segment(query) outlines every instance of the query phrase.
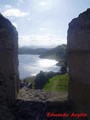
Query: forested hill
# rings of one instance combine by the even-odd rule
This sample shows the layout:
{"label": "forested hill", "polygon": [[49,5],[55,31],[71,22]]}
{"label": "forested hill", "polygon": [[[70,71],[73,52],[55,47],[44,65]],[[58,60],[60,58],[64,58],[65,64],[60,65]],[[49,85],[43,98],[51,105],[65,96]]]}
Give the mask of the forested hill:
{"label": "forested hill", "polygon": [[40,55],[48,51],[50,49],[44,48],[34,48],[26,47],[23,47],[19,48],[19,49],[18,53],[21,54],[29,54]]}
{"label": "forested hill", "polygon": [[41,55],[39,56],[42,58],[47,58],[59,60],[65,60],[67,57],[67,45],[65,44],[61,44],[63,45],[60,45],[55,48],[53,48],[49,50]]}

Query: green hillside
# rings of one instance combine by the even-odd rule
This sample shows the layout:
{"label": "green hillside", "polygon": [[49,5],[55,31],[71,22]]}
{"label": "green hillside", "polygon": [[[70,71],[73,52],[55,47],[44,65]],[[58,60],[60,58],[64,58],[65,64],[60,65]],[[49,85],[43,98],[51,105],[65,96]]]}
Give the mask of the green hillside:
{"label": "green hillside", "polygon": [[53,91],[62,92],[60,91],[67,92],[68,90],[68,74],[67,73],[63,75],[58,75],[51,78],[50,78],[48,83],[44,86],[43,90],[49,91]]}

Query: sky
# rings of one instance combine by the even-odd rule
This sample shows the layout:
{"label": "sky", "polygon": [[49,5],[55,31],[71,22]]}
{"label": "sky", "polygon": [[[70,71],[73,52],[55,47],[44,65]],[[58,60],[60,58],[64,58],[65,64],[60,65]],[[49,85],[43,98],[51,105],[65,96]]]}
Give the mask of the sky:
{"label": "sky", "polygon": [[48,47],[54,47],[58,45],[65,44],[67,43],[67,35],[68,25],[72,19],[78,17],[79,14],[83,12],[88,8],[90,8],[90,0],[0,0],[0,11],[3,15],[4,16],[9,19],[16,28],[19,34],[18,39],[19,37],[19,47],[25,46],[29,46]]}

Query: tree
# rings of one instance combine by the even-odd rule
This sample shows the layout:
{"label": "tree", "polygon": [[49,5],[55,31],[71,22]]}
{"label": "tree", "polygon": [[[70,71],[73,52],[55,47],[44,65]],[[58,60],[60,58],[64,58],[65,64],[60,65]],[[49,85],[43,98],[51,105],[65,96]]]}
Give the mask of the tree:
{"label": "tree", "polygon": [[35,89],[42,89],[45,84],[47,81],[45,74],[43,71],[40,71],[40,73],[36,75],[35,82]]}
{"label": "tree", "polygon": [[61,74],[63,74],[67,73],[67,66],[66,65],[62,65],[60,70]]}

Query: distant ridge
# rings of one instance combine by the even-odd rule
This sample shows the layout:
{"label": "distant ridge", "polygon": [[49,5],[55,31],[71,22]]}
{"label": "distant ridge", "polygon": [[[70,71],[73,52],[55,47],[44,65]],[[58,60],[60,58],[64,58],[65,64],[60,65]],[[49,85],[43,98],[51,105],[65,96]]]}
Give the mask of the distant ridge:
{"label": "distant ridge", "polygon": [[34,48],[26,47],[23,47],[19,48],[19,49],[18,53],[21,54],[29,54],[40,55],[48,51],[49,50],[51,49],[43,48]]}
{"label": "distant ridge", "polygon": [[67,45],[65,44],[61,44],[63,45],[60,45],[47,51],[47,52],[39,56],[42,58],[47,58],[59,60],[63,60],[66,59],[67,55]]}

